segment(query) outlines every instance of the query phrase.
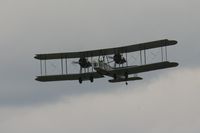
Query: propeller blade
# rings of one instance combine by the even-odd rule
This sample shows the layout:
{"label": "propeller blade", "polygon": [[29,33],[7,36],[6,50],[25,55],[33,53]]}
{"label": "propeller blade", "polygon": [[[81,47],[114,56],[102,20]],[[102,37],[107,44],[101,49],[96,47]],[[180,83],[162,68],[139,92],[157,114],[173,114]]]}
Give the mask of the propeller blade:
{"label": "propeller blade", "polygon": [[73,61],[70,63],[75,64],[79,64],[79,62],[77,61]]}

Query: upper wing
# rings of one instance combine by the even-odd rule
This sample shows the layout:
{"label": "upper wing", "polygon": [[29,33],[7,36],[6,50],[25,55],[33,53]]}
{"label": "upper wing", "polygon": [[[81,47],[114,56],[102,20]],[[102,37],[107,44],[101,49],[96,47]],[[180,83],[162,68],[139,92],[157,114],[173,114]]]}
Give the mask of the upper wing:
{"label": "upper wing", "polygon": [[178,63],[172,62],[165,61],[167,62],[162,62],[149,64],[145,65],[137,66],[133,66],[121,68],[116,69],[109,72],[111,75],[115,74],[120,75],[124,75],[126,71],[129,74],[135,74],[145,72],[156,70],[168,68],[174,67],[178,66]]}
{"label": "upper wing", "polygon": [[161,40],[150,42],[144,43],[133,45],[125,46],[121,47],[111,48],[95,50],[79,52],[60,53],[40,54],[37,54],[35,57],[36,59],[43,60],[57,59],[66,58],[73,58],[88,57],[92,57],[104,55],[109,55],[119,53],[125,53],[137,51],[148,49],[150,49],[160,47],[174,45],[178,42],[177,41],[164,39],[165,40]]}
{"label": "upper wing", "polygon": [[97,78],[103,78],[104,76],[99,74],[96,72],[89,72],[91,73],[76,74],[59,75],[53,75],[43,76],[39,76],[35,79],[38,81],[45,82],[51,81],[55,81],[70,80],[79,80],[80,77],[82,80],[90,80],[90,77]]}

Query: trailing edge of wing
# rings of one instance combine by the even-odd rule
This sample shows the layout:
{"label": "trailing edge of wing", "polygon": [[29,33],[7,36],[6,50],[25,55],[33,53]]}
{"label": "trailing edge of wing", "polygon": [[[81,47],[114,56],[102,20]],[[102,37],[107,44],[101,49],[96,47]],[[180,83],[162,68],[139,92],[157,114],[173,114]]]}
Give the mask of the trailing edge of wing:
{"label": "trailing edge of wing", "polygon": [[52,75],[42,76],[38,76],[35,80],[43,82],[55,81],[70,80],[79,80],[80,77],[82,80],[90,80],[90,77],[97,78],[103,78],[104,76],[99,74],[96,72],[92,72],[90,73],[76,74],[60,75]]}
{"label": "trailing edge of wing", "polygon": [[119,53],[125,53],[138,51],[142,50],[155,48],[167,46],[173,45],[177,44],[177,41],[173,40],[163,39],[165,40],[161,40],[150,42],[144,43],[133,45],[126,46],[113,48],[102,49],[96,50],[86,51],[78,52],[60,53],[41,54],[37,54],[35,57],[36,59],[43,60],[57,59],[66,58],[73,58],[88,57],[92,57],[104,55],[109,55]]}

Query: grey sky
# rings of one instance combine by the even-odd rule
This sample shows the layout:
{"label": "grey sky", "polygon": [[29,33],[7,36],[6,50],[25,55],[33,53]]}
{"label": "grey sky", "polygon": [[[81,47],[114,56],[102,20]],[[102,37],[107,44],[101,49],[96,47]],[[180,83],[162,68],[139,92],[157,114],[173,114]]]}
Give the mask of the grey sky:
{"label": "grey sky", "polygon": [[[98,109],[94,104],[100,104],[104,108],[100,101],[88,102],[90,98],[100,100],[104,99],[104,95],[113,96],[118,102],[121,96],[118,92],[123,94],[128,90],[130,99],[123,99],[119,106],[113,104],[112,98],[107,97],[108,102],[104,105],[109,107],[108,113],[104,112],[100,123],[96,122],[96,129],[92,130],[83,130],[86,132],[95,132],[102,131],[105,125],[101,127],[102,121],[113,112],[118,114],[111,119],[107,121],[109,132],[115,132],[125,128],[122,123],[115,122],[120,119],[129,125],[137,114],[147,116],[138,118],[140,122],[147,119],[153,120],[152,114],[135,111],[136,114],[129,119],[128,116],[131,112],[126,115],[126,111],[116,112],[121,107],[126,109],[132,102],[139,106],[142,99],[145,101],[153,98],[153,94],[160,90],[170,95],[176,92],[173,98],[178,98],[180,89],[187,84],[191,85],[191,95],[188,94],[190,85],[184,88],[188,91],[184,96],[180,93],[180,101],[176,104],[181,104],[186,106],[193,105],[191,110],[183,113],[187,114],[192,114],[194,110],[199,111],[199,105],[192,100],[185,103],[184,97],[195,97],[198,102],[200,100],[196,97],[199,75],[193,75],[197,78],[188,77],[187,82],[182,82],[181,78],[188,75],[179,76],[181,72],[187,74],[186,69],[190,74],[199,73],[199,65],[200,48],[199,43],[199,39],[200,31],[199,27],[200,19],[199,13],[200,2],[196,0],[147,0],[125,0],[121,1],[117,0],[103,0],[99,1],[95,0],[66,0],[33,0],[2,0],[0,3],[0,58],[1,62],[0,73],[0,80],[1,84],[0,93],[0,115],[4,120],[0,121],[4,127],[0,128],[5,132],[12,132],[7,129],[15,129],[24,132],[27,130],[22,127],[14,126],[18,121],[28,121],[30,118],[35,124],[40,118],[45,121],[47,116],[51,122],[59,114],[57,121],[64,115],[69,116],[70,112],[65,113],[62,109],[66,110],[71,109],[71,111],[82,110],[84,107],[93,109],[93,115],[99,114]],[[33,59],[34,54],[50,52],[63,52],[84,50],[119,46],[156,40],[166,38],[175,39],[179,42],[176,46],[169,48],[169,56],[170,60],[180,62],[180,67],[164,71],[141,74],[145,79],[142,81],[132,83],[127,87],[122,84],[108,84],[106,80],[98,80],[93,84],[85,83],[81,86],[75,82],[67,82],[41,83],[34,81],[35,76],[39,73],[38,62]],[[152,87],[152,84],[164,83],[166,79],[168,84],[174,84],[165,76],[169,73],[176,77],[177,83],[182,83],[184,84],[165,90],[161,86]],[[156,94],[157,101],[150,110],[154,114],[159,110],[161,114],[166,112],[156,108],[166,101],[162,99],[160,94]],[[84,122],[84,113],[88,114],[86,109],[80,112],[83,119],[74,119],[72,114],[69,120],[63,119],[58,123],[64,125],[65,121],[76,121]],[[189,115],[187,119],[187,127],[195,130],[191,132],[198,132],[199,128],[191,123],[188,119],[194,117],[199,113],[194,113],[194,115]],[[158,122],[153,127],[160,127],[164,130],[157,130],[164,132],[168,129],[163,120],[157,118]],[[128,128],[129,132],[137,131],[142,133],[148,131],[142,130],[142,124],[137,127],[132,128]],[[48,126],[42,123],[31,128],[40,129],[36,131],[40,132]],[[170,101],[166,103],[166,108],[174,108],[175,104],[171,105],[175,99],[167,99]],[[54,110],[43,117],[44,111]],[[185,127],[173,127],[180,131]],[[171,120],[176,120],[180,118],[175,115]],[[89,119],[94,122],[98,117],[94,117]],[[79,130],[71,129],[71,132],[79,132]],[[199,124],[200,118],[197,117],[196,123]],[[55,127],[55,131],[59,131],[59,126]],[[116,124],[113,128],[111,123],[116,123]],[[55,123],[48,123],[53,127]],[[147,90],[152,88],[152,93]],[[26,127],[31,127],[30,122]],[[138,97],[142,97],[137,99],[130,97]],[[19,115],[24,118],[15,117]],[[65,127],[62,132],[67,131]],[[151,96],[146,98],[146,94]],[[127,107],[122,105],[127,103]],[[159,120],[162,124],[159,126]],[[132,110],[136,109],[133,106]],[[34,116],[39,118],[32,118]],[[176,75],[173,75],[173,71]],[[79,122],[78,126],[81,126]]]}

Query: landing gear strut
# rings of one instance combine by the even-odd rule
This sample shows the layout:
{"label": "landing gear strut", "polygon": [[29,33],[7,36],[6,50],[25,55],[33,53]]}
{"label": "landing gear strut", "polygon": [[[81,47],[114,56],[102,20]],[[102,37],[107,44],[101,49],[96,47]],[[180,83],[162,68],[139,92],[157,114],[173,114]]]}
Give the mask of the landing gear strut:
{"label": "landing gear strut", "polygon": [[94,79],[91,75],[90,80],[92,82],[94,82]]}
{"label": "landing gear strut", "polygon": [[79,83],[82,84],[82,78],[80,76],[79,81]]}
{"label": "landing gear strut", "polygon": [[127,78],[128,80],[128,73],[126,71],[124,75],[125,76],[125,80],[126,80],[125,84],[128,85]]}

